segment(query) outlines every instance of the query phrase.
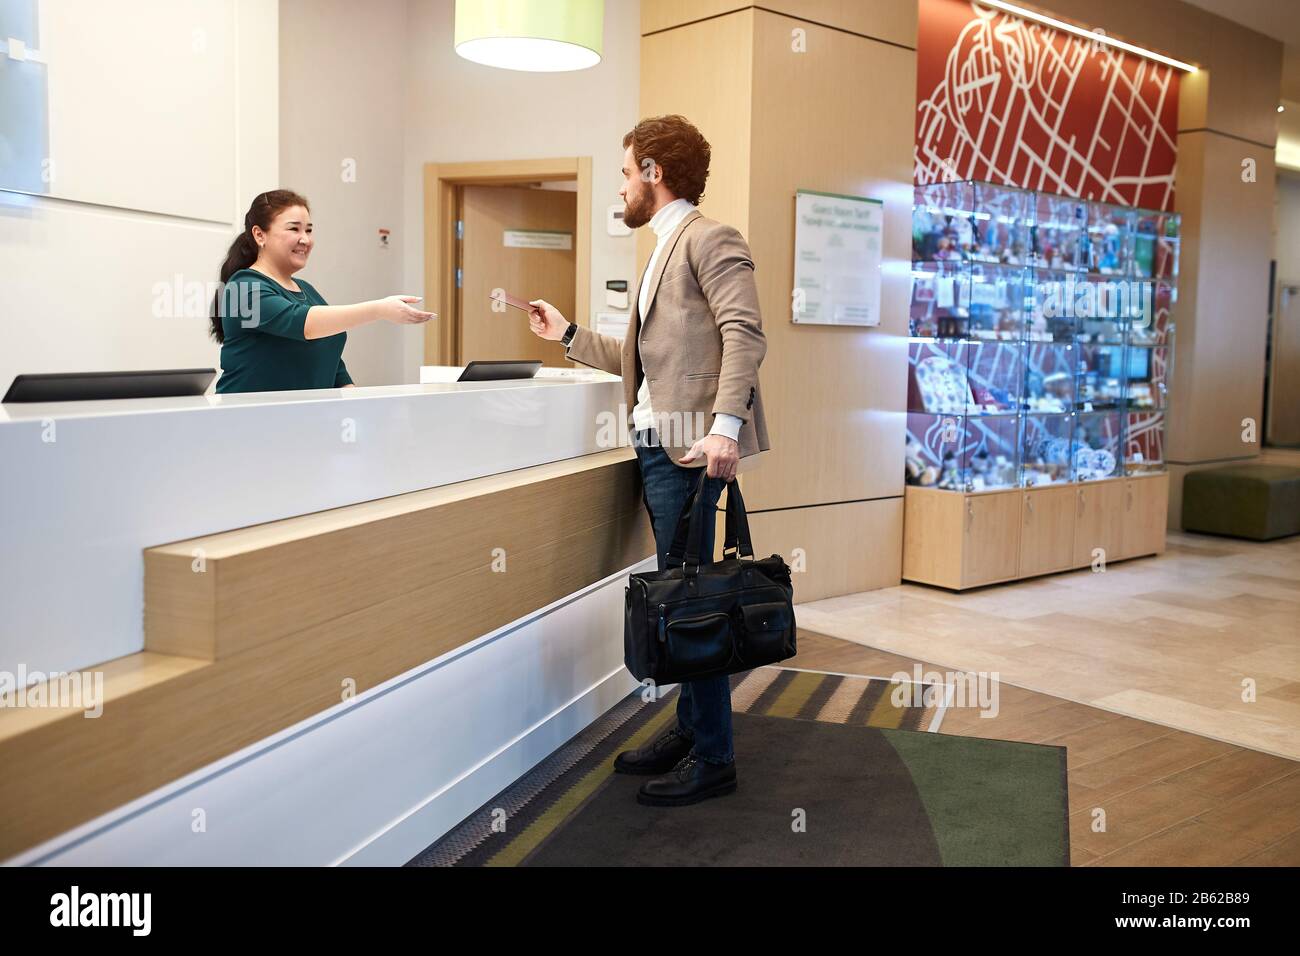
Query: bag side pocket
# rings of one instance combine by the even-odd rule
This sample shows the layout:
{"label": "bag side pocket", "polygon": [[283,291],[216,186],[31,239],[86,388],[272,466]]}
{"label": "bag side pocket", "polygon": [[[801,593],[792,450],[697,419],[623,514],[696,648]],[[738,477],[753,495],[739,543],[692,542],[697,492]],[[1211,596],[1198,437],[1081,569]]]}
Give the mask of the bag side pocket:
{"label": "bag side pocket", "polygon": [[788,604],[780,602],[750,604],[741,607],[740,622],[740,655],[746,664],[752,667],[774,663],[794,655],[794,622],[792,610]]}
{"label": "bag side pocket", "polygon": [[673,674],[695,674],[727,668],[735,653],[730,616],[721,611],[689,617],[681,617],[667,623],[665,633],[666,668]]}

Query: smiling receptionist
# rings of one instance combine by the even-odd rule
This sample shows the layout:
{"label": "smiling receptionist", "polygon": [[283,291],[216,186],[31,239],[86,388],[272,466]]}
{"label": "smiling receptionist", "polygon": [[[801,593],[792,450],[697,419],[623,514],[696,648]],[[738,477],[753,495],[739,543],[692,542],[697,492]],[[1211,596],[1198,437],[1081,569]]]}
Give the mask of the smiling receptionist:
{"label": "smiling receptionist", "polygon": [[257,196],[245,216],[244,230],[233,242],[220,271],[221,284],[211,310],[211,334],[221,344],[222,373],[215,390],[220,393],[335,388],[353,385],[342,358],[347,330],[379,320],[402,324],[424,323],[436,315],[412,307],[419,297],[395,295],[352,305],[330,306],[310,283],[293,278],[305,266],[314,242],[307,199],[289,190],[273,190]]}

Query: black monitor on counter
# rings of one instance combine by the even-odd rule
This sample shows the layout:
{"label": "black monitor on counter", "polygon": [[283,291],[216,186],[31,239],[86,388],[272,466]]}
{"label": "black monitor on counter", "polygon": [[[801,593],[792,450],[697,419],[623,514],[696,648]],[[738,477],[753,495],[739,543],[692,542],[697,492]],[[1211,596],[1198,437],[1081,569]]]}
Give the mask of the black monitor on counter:
{"label": "black monitor on counter", "polygon": [[216,369],[209,368],[69,373],[21,374],[15,377],[4,398],[2,403],[57,402],[188,396],[203,395],[216,375]]}
{"label": "black monitor on counter", "polygon": [[542,366],[542,362],[538,360],[480,360],[470,362],[464,369],[457,380],[459,382],[485,381],[533,378]]}

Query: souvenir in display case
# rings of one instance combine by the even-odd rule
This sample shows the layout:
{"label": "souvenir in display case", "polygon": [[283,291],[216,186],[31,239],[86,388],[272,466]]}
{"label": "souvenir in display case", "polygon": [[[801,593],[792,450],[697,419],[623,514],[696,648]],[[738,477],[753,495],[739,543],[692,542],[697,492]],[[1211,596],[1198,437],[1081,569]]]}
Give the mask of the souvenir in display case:
{"label": "souvenir in display case", "polygon": [[1021,386],[1024,381],[1020,343],[913,338],[909,344],[909,360],[906,471],[908,484],[954,490],[968,490],[1015,486],[1018,481],[1017,462],[1018,418],[1022,404]]}
{"label": "souvenir in display case", "polygon": [[1130,412],[1126,413],[1124,427],[1124,459],[1123,468],[1126,475],[1137,476],[1165,471],[1164,448],[1165,412]]}
{"label": "souvenir in display case", "polygon": [[1099,548],[1115,560],[1163,551],[1168,487],[1164,469],[1164,430],[1173,344],[1180,221],[1176,215],[971,182],[918,187],[915,193],[906,460],[904,579],[960,589],[1089,565]]}
{"label": "souvenir in display case", "polygon": [[1167,345],[1173,331],[1172,312],[1176,300],[1177,290],[1173,283],[1162,280],[1141,283],[1136,294],[1130,297],[1131,313],[1128,322],[1126,340],[1129,345]]}
{"label": "souvenir in display case", "polygon": [[1072,446],[1075,413],[1031,413],[1025,414],[1022,420],[1021,467],[1021,486],[1034,487],[1073,481]]}
{"label": "souvenir in display case", "polygon": [[1132,207],[1090,202],[1088,206],[1088,222],[1086,244],[1086,271],[1103,275],[1130,275],[1133,242],[1132,236],[1135,219],[1135,211]]}
{"label": "souvenir in display case", "polygon": [[1173,350],[1171,328],[1169,338],[1162,344],[1129,346],[1125,371],[1127,376],[1124,428],[1124,474],[1141,475],[1165,470],[1164,435],[1168,402],[1168,385],[1172,372]]}
{"label": "souvenir in display case", "polygon": [[1039,414],[1058,414],[1072,412],[1076,404],[1076,347],[1071,340],[1031,342],[1025,343],[1025,379],[1024,390],[1026,411]]}
{"label": "souvenir in display case", "polygon": [[1032,265],[1034,260],[1033,237],[1034,195],[1026,191],[976,182],[970,196],[974,206],[972,215],[975,241],[972,257],[981,262],[1011,265]]}
{"label": "souvenir in display case", "polygon": [[1175,213],[1141,209],[1136,209],[1134,219],[1132,249],[1132,276],[1176,281],[1178,270],[1180,217]]}
{"label": "souvenir in display case", "polygon": [[970,260],[975,245],[974,232],[974,183],[968,181],[942,182],[914,188],[912,257],[914,262],[931,261]]}
{"label": "souvenir in display case", "polygon": [[1115,411],[1078,413],[1072,444],[1073,479],[1079,483],[1119,477],[1122,473],[1122,450],[1121,441],[1122,413]]}
{"label": "souvenir in display case", "polygon": [[907,477],[909,484],[962,491],[1085,482],[1161,468],[1168,372],[1172,356],[1172,307],[1176,297],[1179,226],[1177,215],[963,180],[917,187],[914,194],[912,289],[910,321]]}
{"label": "souvenir in display case", "polygon": [[1052,269],[1034,268],[1028,278],[1028,303],[1029,313],[1026,320],[1025,339],[1031,342],[1053,342],[1066,343],[1074,341],[1076,333],[1076,324],[1073,299],[1076,288],[1081,282],[1076,273]]}
{"label": "souvenir in display case", "polygon": [[1083,287],[1092,294],[1083,297],[1083,308],[1076,307],[1077,382],[1076,387],[1076,401],[1081,412],[1120,407],[1124,402],[1124,386],[1125,336],[1129,321],[1128,308],[1130,280],[1094,280],[1090,277]]}
{"label": "souvenir in display case", "polygon": [[1023,337],[1026,312],[1031,286],[1030,271],[1021,267],[965,261],[948,260],[913,263],[909,332],[912,337],[991,340],[1019,343]]}
{"label": "souvenir in display case", "polygon": [[1087,265],[1084,249],[1087,236],[1087,207],[1083,201],[1048,193],[1037,193],[1034,204],[1034,223],[1033,264],[1043,269],[1069,271],[1086,271]]}

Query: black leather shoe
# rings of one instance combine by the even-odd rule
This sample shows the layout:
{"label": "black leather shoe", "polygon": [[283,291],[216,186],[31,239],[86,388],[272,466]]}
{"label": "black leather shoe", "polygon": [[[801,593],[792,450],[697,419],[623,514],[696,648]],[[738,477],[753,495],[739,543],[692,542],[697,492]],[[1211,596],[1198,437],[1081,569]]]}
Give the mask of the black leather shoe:
{"label": "black leather shoe", "polygon": [[713,764],[702,760],[693,754],[688,754],[668,773],[648,781],[638,790],[637,799],[640,804],[663,806],[678,806],[690,804],[712,797],[720,796],[733,792],[737,786],[734,760],[726,765]]}
{"label": "black leather shoe", "polygon": [[662,736],[641,748],[622,752],[615,758],[614,767],[616,772],[631,774],[654,775],[664,774],[673,768],[689,753],[692,746],[692,740],[681,733],[678,727],[674,726]]}

